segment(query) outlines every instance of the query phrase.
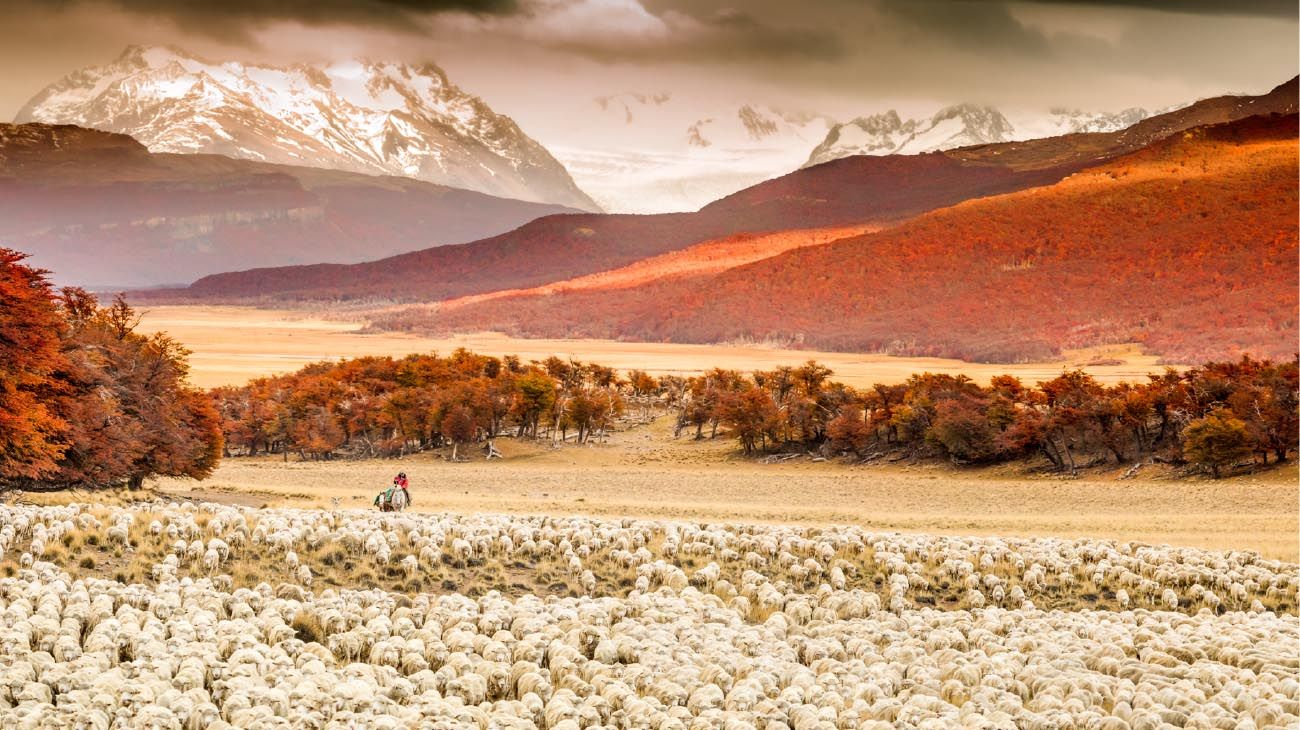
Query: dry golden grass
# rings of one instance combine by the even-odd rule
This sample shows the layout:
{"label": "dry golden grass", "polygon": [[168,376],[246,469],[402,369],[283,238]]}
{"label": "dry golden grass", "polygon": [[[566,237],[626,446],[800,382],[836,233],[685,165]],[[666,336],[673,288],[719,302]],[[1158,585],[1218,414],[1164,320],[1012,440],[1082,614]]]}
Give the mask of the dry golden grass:
{"label": "dry golden grass", "polygon": [[647,518],[810,524],[856,524],[875,530],[975,535],[1097,537],[1217,549],[1246,549],[1295,562],[1300,554],[1296,466],[1223,480],[1158,478],[1150,474],[1119,481],[1122,466],[1073,480],[1020,474],[1015,468],[957,470],[942,466],[857,466],[799,461],[768,465],[737,457],[732,441],[672,440],[668,422],[664,420],[614,435],[606,445],[550,447],[504,439],[497,442],[507,459],[453,464],[429,453],[396,460],[308,462],[275,458],[227,459],[209,481],[161,480],[153,484],[160,492],[209,500],[247,504],[330,506],[336,497],[343,508],[365,508],[400,468],[411,476],[415,512],[577,514]]}
{"label": "dry golden grass", "polygon": [[130,490],[123,488],[93,490],[75,489],[52,491],[25,491],[17,490],[0,494],[0,501],[16,501],[27,504],[38,505],[65,505],[73,503],[94,503],[98,505],[108,505],[121,506],[167,496],[152,489]]}
{"label": "dry golden grass", "polygon": [[236,307],[196,306],[163,306],[144,309],[141,332],[165,331],[191,349],[192,381],[203,387],[243,383],[256,377],[294,371],[313,361],[372,355],[399,355],[434,351],[448,353],[460,346],[486,355],[516,354],[526,360],[558,356],[596,362],[619,370],[642,369],[657,374],[695,375],[716,366],[746,372],[801,363],[813,358],[833,368],[837,380],[858,387],[903,381],[912,374],[923,371],[968,375],[980,383],[1005,372],[1030,382],[1051,379],[1067,368],[1086,366],[1088,362],[1117,360],[1123,363],[1085,367],[1103,382],[1134,381],[1161,369],[1155,356],[1143,354],[1135,347],[1125,345],[1076,351],[1057,362],[1007,365],[974,364],[956,360],[794,350],[760,346],[635,343],[600,340],[531,340],[486,333],[437,339],[395,334],[359,334],[363,322],[325,319],[303,312]]}

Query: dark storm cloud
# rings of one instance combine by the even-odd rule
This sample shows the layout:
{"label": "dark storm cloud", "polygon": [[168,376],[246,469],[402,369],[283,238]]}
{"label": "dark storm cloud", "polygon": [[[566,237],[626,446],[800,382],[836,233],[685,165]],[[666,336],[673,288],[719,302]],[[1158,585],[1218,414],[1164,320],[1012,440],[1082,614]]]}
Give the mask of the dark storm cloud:
{"label": "dark storm cloud", "polygon": [[1045,56],[1051,53],[1051,44],[1042,32],[1027,27],[1011,15],[1006,3],[982,2],[946,2],[942,0],[892,0],[881,5],[882,11],[899,22],[901,27],[895,30],[916,35],[919,39],[943,41],[954,47],[997,54],[1019,54],[1035,56]]}
{"label": "dark storm cloud", "polygon": [[447,38],[438,31],[439,18],[466,14],[487,20],[481,29],[524,37],[532,42],[606,62],[720,62],[765,64],[839,62],[877,40],[891,46],[900,37],[918,47],[942,47],[1004,58],[1043,59],[1080,40],[1069,33],[1049,35],[1016,19],[1016,7],[1088,7],[1117,12],[1156,10],[1201,16],[1296,17],[1295,0],[1019,0],[765,0],[655,0],[592,2],[606,12],[612,6],[635,5],[663,24],[664,33],[633,37],[608,32],[606,27],[545,29],[548,20],[568,15],[572,3],[544,0],[16,0],[20,3],[49,9],[96,8],[117,11],[170,23],[187,33],[250,46],[257,31],[275,22],[293,22],[308,26],[366,27]]}
{"label": "dark storm cloud", "polygon": [[286,21],[312,25],[338,25],[373,26],[401,30],[418,30],[423,17],[442,12],[462,12],[497,15],[514,13],[518,8],[517,0],[47,0],[33,3],[56,11],[81,7],[115,9],[138,15],[166,20],[188,31],[216,37],[244,37],[251,29],[268,23]]}
{"label": "dark storm cloud", "polygon": [[[247,20],[295,20],[308,23],[351,22],[360,23],[373,22],[382,24],[409,19],[412,15],[451,11],[464,11],[480,13],[512,13],[517,7],[515,0],[218,0],[94,0],[98,4],[118,7],[127,11],[179,18],[223,18]],[[56,0],[52,5],[74,5],[86,0]]]}
{"label": "dark storm cloud", "polygon": [[633,64],[705,64],[822,63],[841,60],[846,54],[846,44],[838,29],[786,17],[779,11],[755,2],[756,13],[702,0],[697,3],[681,0],[665,3],[652,0],[520,0],[515,13],[480,16],[469,20],[464,13],[430,17],[430,36],[444,42],[473,36],[489,42],[510,39],[604,63]]}
{"label": "dark storm cloud", "polygon": [[[1059,5],[1087,5],[1126,9],[1142,9],[1202,15],[1227,15],[1296,18],[1300,11],[1295,0],[1022,0],[1032,4]],[[975,5],[981,0],[965,0]]]}
{"label": "dark storm cloud", "polygon": [[[378,28],[420,34],[437,33],[437,20],[446,14],[475,16],[487,21],[486,29],[511,31],[508,25],[540,24],[567,11],[566,3],[549,0],[11,0],[32,10],[58,12],[81,9],[120,12],[170,23],[188,33],[251,46],[254,32],[279,21],[312,26],[345,26]],[[725,6],[705,13],[696,12],[701,4],[680,0],[670,3],[660,15],[670,33],[657,38],[639,38],[629,43],[627,37],[595,31],[586,34],[579,26],[548,41],[545,33],[528,34],[531,40],[602,60],[740,60],[753,58],[835,60],[844,54],[843,42],[835,30],[798,23],[772,23],[759,15]],[[763,1],[752,5],[765,11]]]}
{"label": "dark storm cloud", "polygon": [[[665,9],[654,16],[663,24],[664,32],[635,37],[589,33],[563,33],[551,45],[600,60],[625,62],[750,63],[831,62],[841,60],[846,54],[845,42],[837,31],[809,24],[789,23],[779,18],[765,18],[729,7],[698,13],[699,7],[684,7],[680,9]],[[546,43],[545,34],[538,39]]]}
{"label": "dark storm cloud", "polygon": [[783,27],[761,21],[752,14],[732,8],[723,8],[709,17],[701,19],[704,25],[715,32],[715,36],[704,39],[703,47],[715,49],[720,56],[732,52],[742,56],[767,55],[784,58],[797,57],[818,60],[831,61],[843,57],[845,49],[841,38],[832,30],[812,27]]}

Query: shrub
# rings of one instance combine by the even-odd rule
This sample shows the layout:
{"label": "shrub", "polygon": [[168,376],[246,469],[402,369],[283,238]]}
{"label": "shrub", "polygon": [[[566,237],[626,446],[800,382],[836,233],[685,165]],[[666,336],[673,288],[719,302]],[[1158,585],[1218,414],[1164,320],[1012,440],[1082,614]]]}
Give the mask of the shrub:
{"label": "shrub", "polygon": [[1245,423],[1224,409],[1220,409],[1191,422],[1184,431],[1184,455],[1193,463],[1209,469],[1215,479],[1220,478],[1223,467],[1228,467],[1251,454],[1250,439]]}
{"label": "shrub", "polygon": [[323,643],[327,633],[324,627],[316,616],[300,610],[294,617],[290,625],[294,631],[296,638],[306,643]]}

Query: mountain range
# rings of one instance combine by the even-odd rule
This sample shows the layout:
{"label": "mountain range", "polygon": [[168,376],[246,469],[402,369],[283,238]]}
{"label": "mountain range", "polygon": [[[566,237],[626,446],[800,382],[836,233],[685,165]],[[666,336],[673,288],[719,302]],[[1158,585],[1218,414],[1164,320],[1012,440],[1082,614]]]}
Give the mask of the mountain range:
{"label": "mountain range", "polygon": [[856,155],[919,154],[973,145],[1083,132],[1105,132],[1119,130],[1149,116],[1145,109],[1134,108],[1112,113],[1053,108],[1046,114],[1021,114],[1014,123],[995,107],[968,104],[951,105],[928,117],[904,119],[894,110],[839,123],[824,114],[803,110],[782,109],[748,100],[723,97],[702,99],[660,90],[652,93],[630,92],[598,97],[555,138],[547,138],[548,145],[578,181],[606,210],[644,213],[693,211],[717,199],[798,168]]}
{"label": "mountain range", "polygon": [[74,125],[129,134],[154,152],[219,154],[257,161],[407,177],[498,196],[558,204],[583,210],[645,213],[694,211],[719,198],[801,167],[859,154],[911,154],[1068,133],[1116,131],[1148,115],[1137,107],[1113,114],[1060,109],[1011,121],[996,108],[971,104],[951,105],[926,118],[905,119],[893,110],[840,123],[816,111],[779,108],[740,97],[691,95],[669,91],[619,93],[596,97],[547,133],[545,147],[477,97],[460,90],[438,66],[354,60],[314,65],[271,66],[237,61],[214,62],[177,48],[131,46],[111,63],[82,69],[44,88],[21,109],[15,121]]}
{"label": "mountain range", "polygon": [[1060,108],[1052,109],[1046,117],[1029,119],[1015,125],[995,107],[963,103],[944,108],[929,117],[904,119],[894,110],[833,125],[823,140],[813,149],[804,165],[809,166],[853,155],[919,154],[968,146],[1080,133],[1113,132],[1126,128],[1148,117],[1148,112],[1141,108],[1130,108],[1117,113],[1095,113]]}
{"label": "mountain range", "polygon": [[[1272,354],[1294,346],[1294,285],[1297,80],[1258,97],[1214,97],[1113,132],[1084,132],[1043,139],[985,144],[916,155],[854,156],[816,165],[727,196],[692,214],[550,216],[484,241],[421,251],[360,265],[292,267],[205,277],[187,289],[149,295],[154,301],[283,301],[379,299],[423,303],[384,311],[373,323],[378,328],[435,332],[493,329],[527,335],[586,336],[701,342],[765,338],[839,349],[863,349],[1004,361],[1047,356],[1061,349],[1137,337],[1173,359],[1224,355],[1236,347]],[[764,258],[749,247],[720,268],[698,262],[744,241],[743,233],[778,242]],[[657,277],[646,261],[689,248]],[[427,304],[534,286],[544,288],[432,307]],[[875,231],[857,234],[830,231],[852,225]]]}
{"label": "mountain range", "polygon": [[242,271],[204,277],[183,290],[154,292],[154,300],[175,299],[218,301],[433,301],[513,288],[524,288],[616,268],[702,242],[743,233],[759,234],[787,230],[887,224],[971,198],[1054,182],[1077,168],[1068,165],[1020,171],[997,165],[965,163],[937,153],[917,156],[852,157],[767,181],[714,202],[697,212],[648,215],[602,214],[546,216],[505,234],[465,244],[438,247],[352,266],[318,265]]}
{"label": "mountain range", "polygon": [[[1297,79],[1260,96],[1221,96],[1151,116],[1139,107],[1108,115],[1065,109],[1016,125],[994,108],[961,103],[913,120],[889,111],[836,126],[827,117],[721,98],[706,108],[674,100],[672,93],[600,97],[586,148],[556,150],[567,162],[602,149],[604,168],[575,166],[579,178],[652,207],[680,195],[735,190],[689,212],[635,215],[583,212],[594,205],[543,147],[429,67],[361,62],[283,68],[203,61],[173,49],[131,48],[113,64],[77,73],[43,91],[22,111],[22,118],[72,118],[88,126],[129,128],[142,137],[40,122],[0,126],[0,242],[27,251],[65,282],[142,286],[197,278],[185,288],[136,292],[139,300],[239,303],[349,302],[371,309],[374,328],[442,333],[487,328],[528,335],[585,336],[704,342],[741,339],[994,360],[1046,357],[1068,347],[1136,339],[1174,360],[1229,355],[1234,346],[1273,356],[1294,345],[1295,320],[1281,311],[1294,299],[1295,217]],[[572,207],[518,200],[521,188],[556,190],[557,175],[524,175],[546,167],[561,172]],[[451,174],[459,184],[485,186],[481,172],[517,197],[503,198],[415,179]],[[643,171],[657,158],[667,196],[654,199]],[[1065,133],[1021,140],[1030,127]],[[807,159],[793,157],[816,137],[822,140]],[[269,159],[310,160],[312,166],[273,163]],[[777,164],[795,171],[770,178]]]}
{"label": "mountain range", "polygon": [[496,113],[480,99],[461,90],[434,64],[414,65],[357,60],[318,66],[299,64],[285,67],[205,60],[177,48],[131,46],[109,64],[82,69],[40,91],[20,111],[15,121],[66,124],[128,134],[155,152],[220,154],[255,161],[383,175],[397,175],[498,196],[598,211],[596,203],[577,187],[562,164],[509,118]]}
{"label": "mountain range", "polygon": [[893,110],[833,126],[825,138],[810,154],[805,166],[810,166],[853,155],[884,155],[924,153],[983,143],[1003,142],[1013,138],[1014,130],[1009,121],[995,108],[961,104],[944,108],[928,119],[909,119],[905,121]]}
{"label": "mountain range", "polygon": [[406,178],[252,162],[218,155],[153,153],[129,136],[77,127],[34,124],[0,124],[0,244],[30,253],[36,265],[50,269],[58,283],[117,288],[184,283],[218,271],[325,261],[352,263],[430,246],[477,239],[507,231],[543,215],[577,211],[571,208],[495,197]]}

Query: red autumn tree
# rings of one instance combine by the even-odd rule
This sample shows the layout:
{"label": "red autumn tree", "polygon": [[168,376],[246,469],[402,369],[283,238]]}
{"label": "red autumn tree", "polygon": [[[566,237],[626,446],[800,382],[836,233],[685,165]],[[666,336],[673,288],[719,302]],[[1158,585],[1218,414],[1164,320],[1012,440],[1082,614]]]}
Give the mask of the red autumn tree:
{"label": "red autumn tree", "polygon": [[40,271],[21,264],[24,255],[0,248],[0,482],[30,488],[97,487],[123,484],[138,488],[149,475],[204,477],[211,473],[223,453],[222,420],[210,396],[188,385],[187,351],[163,333],[147,336],[134,332],[139,317],[122,298],[103,308],[88,292],[70,287],[57,296]]}
{"label": "red autumn tree", "polygon": [[440,424],[440,434],[453,445],[452,460],[457,460],[460,445],[472,442],[476,437],[478,426],[471,410],[463,405],[458,405],[449,409]]}
{"label": "red autumn tree", "polygon": [[730,392],[723,397],[720,413],[722,423],[731,429],[733,433],[740,441],[745,453],[752,453],[761,447],[765,448],[779,424],[779,411],[770,394],[760,387],[751,387],[739,392]]}
{"label": "red autumn tree", "polygon": [[57,476],[63,483],[99,486],[122,483],[137,489],[146,477],[156,475],[204,478],[216,467],[223,449],[221,418],[210,397],[188,385],[188,350],[163,333],[147,336],[134,332],[139,317],[120,296],[110,307],[98,308],[92,296],[79,289],[66,289],[61,300],[69,329],[65,347],[71,365],[66,376],[72,393],[62,406],[74,437]]}
{"label": "red autumn tree", "polygon": [[936,405],[933,422],[927,435],[928,439],[940,445],[954,462],[961,463],[986,461],[994,457],[997,451],[995,441],[997,433],[987,417],[985,403],[980,399],[968,396],[940,400]]}
{"label": "red autumn tree", "polygon": [[861,455],[874,438],[874,433],[864,418],[861,407],[856,404],[849,404],[840,411],[839,415],[827,424],[827,433],[832,450],[839,451],[851,451],[856,454]]}
{"label": "red autumn tree", "polygon": [[55,297],[43,271],[24,265],[25,254],[0,247],[0,482],[15,479],[36,479],[53,474],[67,447],[67,424],[51,406],[63,390],[56,375],[68,366],[61,349],[63,323],[55,304]]}

